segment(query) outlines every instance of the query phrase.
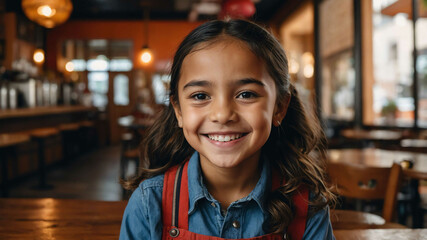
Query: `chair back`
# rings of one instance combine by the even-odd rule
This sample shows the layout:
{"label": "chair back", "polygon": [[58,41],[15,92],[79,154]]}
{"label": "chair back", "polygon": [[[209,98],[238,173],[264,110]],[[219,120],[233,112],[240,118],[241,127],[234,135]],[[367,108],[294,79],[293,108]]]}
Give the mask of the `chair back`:
{"label": "chair back", "polygon": [[328,162],[328,173],[329,179],[336,193],[344,197],[346,197],[367,200],[384,199],[383,214],[383,218],[388,222],[392,221],[397,199],[397,194],[399,190],[402,171],[401,166],[395,163],[391,168],[384,167],[374,167],[351,164]]}

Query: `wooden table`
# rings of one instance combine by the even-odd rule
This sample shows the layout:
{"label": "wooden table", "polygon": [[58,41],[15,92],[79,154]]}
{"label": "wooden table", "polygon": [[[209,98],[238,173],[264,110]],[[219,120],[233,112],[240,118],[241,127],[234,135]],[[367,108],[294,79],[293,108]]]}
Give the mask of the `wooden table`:
{"label": "wooden table", "polygon": [[358,141],[362,143],[364,147],[376,146],[380,146],[386,144],[388,145],[393,144],[397,145],[402,138],[403,138],[403,134],[400,132],[388,130],[375,130],[355,129],[344,129],[339,133],[345,138]]}
{"label": "wooden table", "polygon": [[427,240],[427,229],[371,229],[367,230],[366,228],[362,230],[337,230],[333,232],[337,240],[387,240],[391,239],[396,240]]}
{"label": "wooden table", "polygon": [[378,149],[374,148],[366,148],[364,149],[334,149],[328,151],[328,160],[332,162],[338,162],[378,167],[391,167],[394,162],[399,163],[405,160],[410,160],[413,164],[412,168],[404,168],[403,171],[404,175],[411,178],[422,180],[427,180],[427,154],[411,152],[395,151]]}
{"label": "wooden table", "polygon": [[[83,200],[59,199],[44,198],[38,199],[0,199],[0,239],[6,239],[10,240],[19,239],[59,239],[63,240],[86,239],[101,240],[118,239],[122,217],[127,201],[118,201],[114,202]],[[427,239],[427,229],[376,229],[374,230],[338,230],[334,231],[337,240],[355,239],[362,240],[395,239],[397,240],[404,239]]]}
{"label": "wooden table", "polygon": [[400,132],[388,130],[374,130],[354,129],[343,129],[340,134],[345,137],[347,138],[360,140],[385,141],[391,141],[400,140],[403,136],[404,135]]}
{"label": "wooden table", "polygon": [[[336,149],[328,151],[328,161],[345,163],[350,164],[355,164],[380,167],[392,167],[393,162],[400,163],[403,161],[408,160],[412,162],[413,164],[412,168],[403,168],[403,175],[411,179],[411,187],[415,193],[412,206],[420,207],[420,196],[418,191],[419,181],[417,180],[427,180],[427,154],[411,152],[384,150],[372,148],[368,148],[364,149]],[[418,228],[423,227],[423,209],[415,209],[413,212],[413,227]]]}
{"label": "wooden table", "polygon": [[387,222],[381,217],[375,214],[367,212],[355,211],[350,210],[330,209],[330,218],[332,226],[334,230],[338,230],[361,229],[377,229],[402,228],[406,229],[407,227],[403,225],[397,223]]}
{"label": "wooden table", "polygon": [[72,200],[44,198],[45,199],[0,199],[0,239],[71,239],[118,239],[122,216],[127,203],[126,201],[116,202],[94,201],[88,200]]}

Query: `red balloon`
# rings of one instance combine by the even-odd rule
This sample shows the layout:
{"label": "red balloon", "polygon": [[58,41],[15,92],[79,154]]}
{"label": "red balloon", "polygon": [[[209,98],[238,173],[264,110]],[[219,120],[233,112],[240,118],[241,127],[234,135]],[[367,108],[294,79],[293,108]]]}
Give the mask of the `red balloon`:
{"label": "red balloon", "polygon": [[254,3],[250,0],[225,0],[223,3],[222,9],[220,13],[219,18],[223,19],[227,17],[234,18],[249,18],[254,15],[255,11],[256,11]]}

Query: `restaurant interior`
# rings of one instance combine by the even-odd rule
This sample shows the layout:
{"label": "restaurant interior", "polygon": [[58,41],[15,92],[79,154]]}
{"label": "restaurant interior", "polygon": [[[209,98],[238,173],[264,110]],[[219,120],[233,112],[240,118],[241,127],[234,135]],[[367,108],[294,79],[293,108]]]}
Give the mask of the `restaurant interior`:
{"label": "restaurant interior", "polygon": [[81,239],[88,236],[92,239],[118,239],[122,216],[131,192],[123,188],[120,181],[134,177],[140,168],[140,144],[146,132],[169,101],[170,66],[176,49],[185,36],[200,24],[213,19],[244,18],[266,27],[278,40],[287,54],[291,80],[297,89],[310,116],[318,116],[328,140],[327,162],[325,169],[330,186],[338,197],[338,203],[331,210],[331,220],[336,239],[398,239],[424,239],[427,235],[427,0],[2,0],[0,4],[0,175],[0,239],[48,239]]}

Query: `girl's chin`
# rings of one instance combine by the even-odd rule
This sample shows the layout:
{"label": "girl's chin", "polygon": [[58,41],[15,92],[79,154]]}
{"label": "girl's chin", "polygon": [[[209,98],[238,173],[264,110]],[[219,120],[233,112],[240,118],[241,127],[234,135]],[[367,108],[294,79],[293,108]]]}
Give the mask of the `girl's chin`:
{"label": "girl's chin", "polygon": [[237,166],[243,161],[239,161],[238,159],[233,158],[229,158],[222,156],[214,156],[216,157],[209,158],[201,157],[201,161],[205,161],[210,165],[214,167],[223,168],[232,168]]}

